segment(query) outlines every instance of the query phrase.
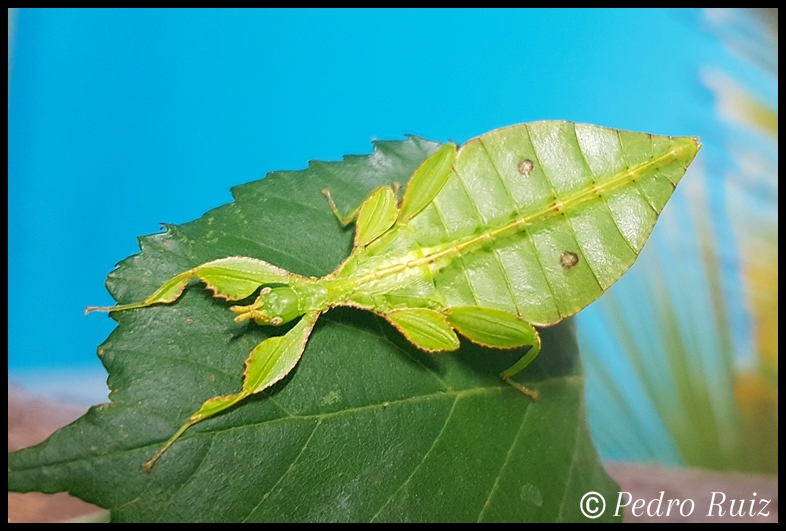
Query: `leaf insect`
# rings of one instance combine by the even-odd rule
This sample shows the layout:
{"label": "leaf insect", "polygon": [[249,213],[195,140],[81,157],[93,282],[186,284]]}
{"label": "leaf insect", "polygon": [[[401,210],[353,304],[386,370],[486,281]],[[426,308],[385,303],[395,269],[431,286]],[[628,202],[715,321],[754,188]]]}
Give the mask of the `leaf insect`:
{"label": "leaf insect", "polygon": [[417,347],[427,352],[454,351],[460,347],[457,332],[477,344],[500,349],[530,347],[520,360],[500,375],[503,380],[535,399],[538,393],[510,379],[531,364],[542,348],[536,326],[549,326],[577,312],[599,297],[633,264],[672,192],[700,148],[698,138],[658,136],[561,121],[545,121],[502,128],[472,139],[458,149],[454,143],[443,144],[413,173],[399,204],[397,187],[379,186],[349,215],[341,216],[328,190],[323,191],[334,214],[344,226],[355,221],[354,246],[349,256],[335,271],[320,279],[303,277],[256,258],[234,256],[208,262],[173,277],[141,302],[105,307],[88,307],[85,311],[122,311],[175,302],[193,278],[199,279],[220,298],[238,302],[260,290],[252,304],[229,307],[238,323],[251,320],[260,325],[278,326],[300,318],[296,325],[283,335],[266,339],[254,348],[247,359],[241,391],[208,399],[142,467],[147,472],[188,428],[275,384],[289,373],[299,361],[318,316],[339,305],[372,311],[387,320]]}

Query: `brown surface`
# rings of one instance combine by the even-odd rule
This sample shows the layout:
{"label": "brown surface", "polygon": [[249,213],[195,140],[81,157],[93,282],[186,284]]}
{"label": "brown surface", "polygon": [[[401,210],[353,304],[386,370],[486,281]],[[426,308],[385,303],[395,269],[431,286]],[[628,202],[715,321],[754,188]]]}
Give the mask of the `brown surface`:
{"label": "brown surface", "polygon": [[[619,483],[621,491],[630,492],[634,499],[643,499],[648,503],[659,498],[662,490],[661,515],[655,514],[657,501],[653,502],[648,516],[646,503],[634,515],[628,506],[625,510],[625,522],[778,522],[778,477],[728,472],[719,472],[696,469],[668,468],[634,463],[606,463],[607,472]],[[690,516],[682,516],[676,501],[672,506],[671,514],[667,516],[665,512],[670,500],[679,500],[684,503],[684,512],[688,513],[690,506],[686,499],[694,501],[695,507]],[[734,513],[739,515],[740,501],[744,500],[743,507],[745,514],[740,516],[730,516],[729,511],[731,500],[735,500]],[[606,500],[612,507],[607,507],[607,511],[616,509],[617,500]],[[718,502],[724,512],[723,516],[718,514]],[[715,492],[715,505],[710,507]],[[769,500],[766,507],[762,500]],[[754,500],[752,512],[750,500]],[[707,515],[712,508],[712,516]],[[770,513],[765,516],[758,513]]]}
{"label": "brown surface", "polygon": [[[634,499],[656,500],[663,490],[662,514],[667,509],[669,499],[693,499],[696,508],[689,517],[679,515],[678,505],[674,505],[670,515],[648,516],[646,504],[635,517],[629,506],[625,511],[625,522],[659,521],[664,522],[719,522],[723,521],[746,522],[778,522],[778,478],[748,474],[726,473],[689,469],[670,469],[647,465],[627,463],[607,463],[607,471],[620,485],[622,491],[631,493]],[[86,408],[56,403],[25,394],[16,388],[8,387],[8,452],[41,442],[56,429],[71,422],[83,414]],[[8,493],[8,519],[13,522],[56,522],[103,513],[105,519],[106,511],[64,493],[49,495],[38,493]],[[731,499],[745,500],[745,516],[730,517],[728,512],[722,517],[717,515],[717,507],[713,508],[713,517],[707,516],[713,491],[723,493],[727,499],[722,508],[728,509]],[[749,516],[750,499],[755,499],[755,514],[763,508],[759,500],[769,499],[768,516]],[[617,500],[607,500],[606,512],[615,510]]]}
{"label": "brown surface", "polygon": [[[69,405],[60,404],[25,394],[17,388],[9,386],[8,393],[8,448],[9,452],[42,442],[57,429],[71,422],[82,415],[87,409]],[[66,493],[48,495],[40,493],[14,493],[8,492],[8,522],[57,522],[76,518],[102,511],[99,507],[87,503]]]}

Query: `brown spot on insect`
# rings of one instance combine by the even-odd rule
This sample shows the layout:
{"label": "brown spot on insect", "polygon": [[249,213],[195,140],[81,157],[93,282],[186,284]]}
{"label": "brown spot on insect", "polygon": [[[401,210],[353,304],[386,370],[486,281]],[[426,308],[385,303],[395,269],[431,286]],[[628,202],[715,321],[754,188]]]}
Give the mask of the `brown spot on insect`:
{"label": "brown spot on insect", "polygon": [[560,258],[560,262],[563,268],[567,270],[571,269],[577,265],[579,261],[579,257],[577,253],[570,251],[565,250],[562,254]]}
{"label": "brown spot on insect", "polygon": [[534,162],[530,159],[524,159],[518,163],[518,172],[525,177],[531,175],[534,169]]}

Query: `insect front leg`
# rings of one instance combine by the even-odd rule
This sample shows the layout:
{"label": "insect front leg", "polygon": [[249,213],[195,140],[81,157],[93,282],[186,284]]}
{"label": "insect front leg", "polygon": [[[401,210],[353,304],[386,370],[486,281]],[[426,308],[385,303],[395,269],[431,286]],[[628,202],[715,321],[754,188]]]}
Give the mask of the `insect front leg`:
{"label": "insect front leg", "polygon": [[153,457],[142,465],[143,470],[149,474],[155,464],[174,443],[192,426],[230,408],[247,397],[265,390],[286,376],[300,360],[311,332],[320,312],[307,313],[286,335],[269,338],[260,343],[250,354],[245,363],[244,381],[241,392],[233,394],[214,397],[206,401],[165,443]]}
{"label": "insect front leg", "polygon": [[230,257],[208,262],[177,275],[166,282],[152,294],[140,302],[103,307],[91,306],[86,308],[85,314],[95,311],[110,312],[141,308],[161,303],[166,304],[176,301],[192,278],[198,278],[206,283],[208,288],[214,292],[214,296],[231,300],[240,300],[249,296],[261,286],[272,283],[288,284],[308,280],[261,260],[245,257]]}

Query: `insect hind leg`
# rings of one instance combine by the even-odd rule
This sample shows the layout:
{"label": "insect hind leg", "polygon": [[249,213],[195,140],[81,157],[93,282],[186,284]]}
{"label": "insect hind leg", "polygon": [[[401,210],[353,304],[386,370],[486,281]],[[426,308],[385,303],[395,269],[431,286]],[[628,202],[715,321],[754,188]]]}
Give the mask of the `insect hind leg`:
{"label": "insect hind leg", "polygon": [[541,341],[538,333],[536,336],[532,346],[524,356],[510,368],[500,374],[503,381],[535,400],[539,397],[539,393],[526,387],[515,381],[510,379],[514,375],[522,371],[536,359],[541,349]]}

